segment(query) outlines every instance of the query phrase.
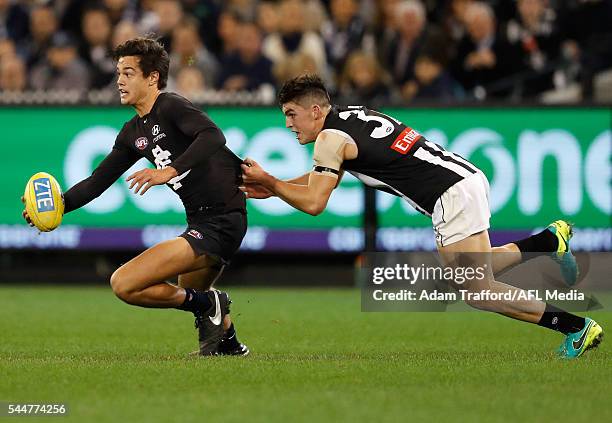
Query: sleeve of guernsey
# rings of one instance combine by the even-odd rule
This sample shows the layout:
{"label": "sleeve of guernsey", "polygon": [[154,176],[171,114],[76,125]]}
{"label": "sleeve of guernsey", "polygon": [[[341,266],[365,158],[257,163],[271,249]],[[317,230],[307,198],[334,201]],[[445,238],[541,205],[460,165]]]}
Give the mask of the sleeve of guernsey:
{"label": "sleeve of guernsey", "polygon": [[172,96],[165,106],[163,112],[167,114],[181,131],[194,140],[185,151],[169,165],[176,170],[179,175],[195,167],[204,163],[220,149],[225,145],[226,141],[222,132],[212,120],[188,101],[180,97]]}
{"label": "sleeve of guernsey", "polygon": [[315,143],[313,158],[314,164],[313,171],[325,175],[335,177],[339,176],[341,166],[343,162],[343,150],[347,140],[345,137],[324,131],[320,133]]}
{"label": "sleeve of guernsey", "polygon": [[98,197],[105,191],[126,171],[141,157],[121,143],[118,137],[112,150],[97,167],[89,177],[79,182],[64,193],[64,198],[65,206],[64,213],[68,213],[81,207]]}

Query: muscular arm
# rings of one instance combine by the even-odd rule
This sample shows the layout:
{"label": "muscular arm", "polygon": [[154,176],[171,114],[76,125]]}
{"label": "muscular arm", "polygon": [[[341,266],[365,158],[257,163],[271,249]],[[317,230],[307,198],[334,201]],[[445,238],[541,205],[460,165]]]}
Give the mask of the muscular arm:
{"label": "muscular arm", "polygon": [[87,204],[99,196],[105,191],[126,171],[139,159],[139,156],[122,146],[117,141],[112,150],[98,166],[93,172],[92,175],[76,184],[63,194],[65,203],[64,214],[75,210]]}
{"label": "muscular arm", "polygon": [[179,97],[174,97],[165,106],[163,112],[170,117],[176,126],[185,134],[194,140],[183,154],[174,160],[170,166],[174,168],[179,175],[196,166],[205,162],[221,148],[225,145],[226,141],[224,136],[220,129],[215,125],[213,121],[189,102]]}
{"label": "muscular arm", "polygon": [[[275,196],[275,193],[270,190],[257,182],[252,184],[243,184],[240,188],[246,195],[248,198],[259,199],[263,199]],[[285,180],[285,182],[296,185],[307,186],[312,172],[310,172],[295,178],[289,180]],[[338,187],[344,173],[344,171],[340,170],[336,183],[335,187]]]}
{"label": "muscular arm", "polygon": [[[308,172],[308,173],[302,175],[298,177],[287,180],[285,180],[285,182],[298,185],[308,185],[310,176],[311,176],[312,172]],[[340,170],[337,179],[336,188],[339,184],[344,174],[344,170]]]}
{"label": "muscular arm", "polygon": [[311,172],[309,172],[303,175],[284,181],[291,184],[302,185],[308,185],[309,179]]}
{"label": "muscular arm", "polygon": [[[243,168],[243,177],[247,183],[251,180],[262,185],[289,204],[297,209],[312,215],[319,215],[325,208],[332,192],[339,182],[340,169],[343,159],[345,140],[340,135],[321,133],[316,141],[314,158],[315,166],[312,172],[290,181],[281,181],[268,174],[256,163],[248,158]],[[307,184],[297,184],[296,181],[303,182],[308,177]]]}
{"label": "muscular arm", "polygon": [[264,183],[277,196],[295,208],[309,214],[315,216],[321,213],[325,208],[333,190],[336,186],[337,179],[325,175],[312,173],[310,174],[308,185],[299,185],[290,183],[273,178],[268,184]]}

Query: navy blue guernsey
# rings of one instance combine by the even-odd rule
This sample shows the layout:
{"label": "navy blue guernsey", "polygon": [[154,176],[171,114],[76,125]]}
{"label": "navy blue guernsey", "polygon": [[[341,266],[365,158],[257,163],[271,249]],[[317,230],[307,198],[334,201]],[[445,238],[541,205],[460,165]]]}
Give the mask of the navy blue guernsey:
{"label": "navy blue guernsey", "polygon": [[162,93],[157,98],[149,114],[142,117],[137,115],[125,124],[117,137],[112,150],[94,171],[91,176],[75,185],[64,194],[66,213],[79,208],[101,195],[107,189],[137,161],[144,157],[159,169],[171,166],[177,170],[178,175],[166,184],[179,196],[186,210],[188,217],[203,214],[220,214],[237,210],[245,212],[245,196],[239,189],[241,178],[241,160],[226,147],[223,134],[210,118],[181,96],[171,93]]}
{"label": "navy blue guernsey", "polygon": [[367,185],[403,198],[419,211],[429,216],[433,213],[434,206],[439,197],[450,187],[464,178],[476,173],[478,169],[472,164],[459,156],[445,150],[439,145],[429,141],[416,131],[391,117],[363,106],[353,106],[345,107],[333,106],[326,118],[323,129],[343,136],[358,147],[358,155],[356,159],[343,161],[342,168],[355,176]]}

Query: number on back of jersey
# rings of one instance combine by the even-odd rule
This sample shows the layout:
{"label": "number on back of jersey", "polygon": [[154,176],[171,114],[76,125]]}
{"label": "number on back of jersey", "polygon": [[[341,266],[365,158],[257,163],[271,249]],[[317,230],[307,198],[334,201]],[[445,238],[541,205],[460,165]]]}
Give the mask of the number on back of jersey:
{"label": "number on back of jersey", "polygon": [[340,112],[338,115],[341,119],[346,120],[352,115],[354,115],[359,119],[365,122],[375,121],[381,124],[378,126],[368,135],[372,138],[378,139],[385,138],[393,132],[395,128],[394,124],[390,121],[388,116],[380,114],[381,115],[368,114],[361,108],[359,109],[351,110]]}

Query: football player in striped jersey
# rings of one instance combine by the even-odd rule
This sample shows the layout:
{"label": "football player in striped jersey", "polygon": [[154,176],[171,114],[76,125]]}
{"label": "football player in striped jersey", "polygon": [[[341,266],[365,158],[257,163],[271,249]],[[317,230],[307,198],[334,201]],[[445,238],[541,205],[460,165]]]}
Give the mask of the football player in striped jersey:
{"label": "football player in striped jersey", "polygon": [[[247,158],[243,166],[243,190],[249,198],[265,198],[275,195],[295,208],[312,215],[318,215],[324,210],[331,194],[346,170],[367,185],[403,198],[420,212],[432,219],[438,251],[446,265],[468,262],[475,266],[485,266],[484,276],[461,287],[472,292],[487,291],[499,297],[522,298],[517,300],[471,300],[467,303],[476,308],[499,313],[512,318],[536,324],[565,334],[566,338],[559,351],[562,357],[575,358],[600,342],[603,332],[597,322],[564,311],[550,304],[518,294],[522,290],[495,280],[495,274],[522,261],[524,253],[549,253],[559,261],[566,281],[571,284],[575,282],[578,273],[575,260],[569,248],[572,229],[567,222],[560,220],[553,223],[543,231],[528,238],[498,247],[492,247],[489,238],[489,185],[484,173],[467,160],[428,140],[414,129],[391,117],[363,106],[340,107],[332,104],[327,90],[318,76],[306,75],[287,81],[279,93],[279,102],[286,120],[286,126],[294,132],[300,145],[314,142],[314,166],[311,172],[288,181],[281,181],[266,172],[253,160]],[[507,254],[490,254],[503,251]]]}

